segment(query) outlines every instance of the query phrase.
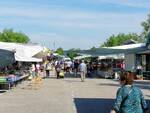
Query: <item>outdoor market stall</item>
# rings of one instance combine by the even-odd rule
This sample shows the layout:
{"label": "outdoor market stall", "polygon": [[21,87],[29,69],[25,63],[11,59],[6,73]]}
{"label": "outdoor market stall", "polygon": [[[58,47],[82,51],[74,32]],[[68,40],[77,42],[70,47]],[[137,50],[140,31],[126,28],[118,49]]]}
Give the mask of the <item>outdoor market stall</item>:
{"label": "outdoor market stall", "polygon": [[[12,86],[21,81],[22,80],[26,79],[29,75],[30,64],[34,62],[42,62],[42,58],[38,58],[32,57],[43,50],[43,47],[39,46],[40,45],[24,44],[8,43],[4,42],[0,42],[0,49],[2,49],[4,51],[10,51],[8,52],[2,53],[0,58],[1,68],[3,68],[4,72],[0,75],[2,75],[4,76],[1,76],[0,81],[5,81],[4,83],[8,84],[10,90],[10,86]],[[11,54],[11,56],[11,58],[9,54],[7,53]],[[13,58],[13,60],[9,60],[12,58]],[[14,53],[12,54],[10,53]]]}
{"label": "outdoor market stall", "polygon": [[[150,69],[149,63],[150,65],[149,59],[150,59],[149,57],[150,49],[147,43],[140,43],[138,44],[134,44],[118,46],[114,47],[100,48],[96,48],[92,50],[82,50],[78,53],[84,54],[88,54],[94,56],[104,56],[106,57],[107,55],[118,54],[116,55],[120,54],[124,54],[125,64],[125,70],[134,72],[136,73],[138,68],[136,68],[140,66],[139,65],[144,68],[145,68],[145,72],[140,74],[145,76],[149,78],[150,77],[149,73]],[[145,57],[143,56],[144,54],[145,56]],[[142,63],[142,60],[144,62]],[[140,56],[142,55],[143,57]],[[141,65],[143,64],[144,64],[145,65]]]}

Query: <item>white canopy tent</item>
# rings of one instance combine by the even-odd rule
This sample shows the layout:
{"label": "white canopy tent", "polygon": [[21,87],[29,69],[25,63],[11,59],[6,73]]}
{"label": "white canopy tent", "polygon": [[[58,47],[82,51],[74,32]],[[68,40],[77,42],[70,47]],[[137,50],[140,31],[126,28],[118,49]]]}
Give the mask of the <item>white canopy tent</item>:
{"label": "white canopy tent", "polygon": [[15,51],[15,59],[16,61],[29,62],[41,62],[42,60],[43,59],[33,58],[34,55],[42,51],[43,49],[43,47],[38,45],[28,44],[22,44],[14,43],[0,42],[0,49]]}
{"label": "white canopy tent", "polygon": [[33,57],[40,59],[47,56],[51,56],[50,55],[52,52],[49,48],[43,47],[43,50],[34,55]]}
{"label": "white canopy tent", "polygon": [[124,45],[118,46],[108,47],[104,47],[102,48],[115,49],[133,49],[134,48],[143,47],[147,45],[144,43],[137,43],[139,44],[134,44]]}
{"label": "white canopy tent", "polygon": [[75,60],[79,59],[83,59],[89,57],[93,57],[90,55],[81,55],[83,56],[78,56],[74,58]]}
{"label": "white canopy tent", "polygon": [[124,54],[110,54],[112,55],[107,55],[99,56],[98,59],[124,59],[125,58]]}
{"label": "white canopy tent", "polygon": [[35,58],[31,57],[27,57],[15,56],[16,61],[25,62],[42,62],[42,59]]}
{"label": "white canopy tent", "polygon": [[[104,47],[102,48],[113,49],[120,49],[124,50],[137,48],[142,47],[146,46],[145,45],[145,43],[140,43],[136,44],[133,44],[125,45],[110,47]],[[99,56],[99,59],[110,59],[108,58],[117,59],[125,59],[125,54],[123,53],[119,53],[121,54],[111,54]]]}

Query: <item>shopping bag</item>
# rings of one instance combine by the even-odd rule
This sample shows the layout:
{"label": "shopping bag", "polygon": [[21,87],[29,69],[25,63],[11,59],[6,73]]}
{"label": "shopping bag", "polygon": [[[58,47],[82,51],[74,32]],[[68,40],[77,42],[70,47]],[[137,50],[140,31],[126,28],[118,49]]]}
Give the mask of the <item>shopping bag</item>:
{"label": "shopping bag", "polygon": [[64,76],[64,72],[62,70],[59,74],[59,76],[63,78]]}

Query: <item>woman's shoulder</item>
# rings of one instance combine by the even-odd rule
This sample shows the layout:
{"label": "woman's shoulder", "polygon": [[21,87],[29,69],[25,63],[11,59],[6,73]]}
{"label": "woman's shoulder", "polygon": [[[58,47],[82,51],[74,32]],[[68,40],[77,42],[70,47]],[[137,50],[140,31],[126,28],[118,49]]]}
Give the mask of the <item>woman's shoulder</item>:
{"label": "woman's shoulder", "polygon": [[140,88],[134,85],[132,85],[132,88],[136,90],[142,90]]}
{"label": "woman's shoulder", "polygon": [[133,90],[138,92],[142,93],[141,89],[138,87],[134,85],[133,86]]}
{"label": "woman's shoulder", "polygon": [[139,91],[140,91],[142,90],[138,87],[134,85],[122,85],[119,89],[118,87],[118,91],[122,91],[131,89]]}
{"label": "woman's shoulder", "polygon": [[130,89],[138,91],[140,91],[140,88],[137,87],[133,85],[122,85],[124,86],[120,86],[122,87],[118,89],[124,91],[129,91]]}
{"label": "woman's shoulder", "polygon": [[122,87],[118,88],[117,93],[118,94],[122,93],[124,91],[125,87],[124,86],[120,86]]}

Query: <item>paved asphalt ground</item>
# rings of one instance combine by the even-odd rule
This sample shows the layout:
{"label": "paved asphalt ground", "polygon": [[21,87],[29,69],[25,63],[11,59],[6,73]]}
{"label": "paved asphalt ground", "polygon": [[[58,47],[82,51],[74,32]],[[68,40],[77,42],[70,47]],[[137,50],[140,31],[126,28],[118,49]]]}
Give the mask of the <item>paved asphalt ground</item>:
{"label": "paved asphalt ground", "polygon": [[[0,93],[0,113],[109,113],[110,109],[113,104],[116,92],[119,86],[118,82],[114,80],[102,79],[86,79],[85,82],[81,82],[79,78],[68,78],[62,79],[50,78],[46,78],[48,79],[44,79],[42,84],[40,85],[29,85],[31,81],[26,81],[18,85],[14,88],[4,93]],[[150,81],[137,81],[135,82],[138,87],[141,87],[146,99],[150,104]]]}

